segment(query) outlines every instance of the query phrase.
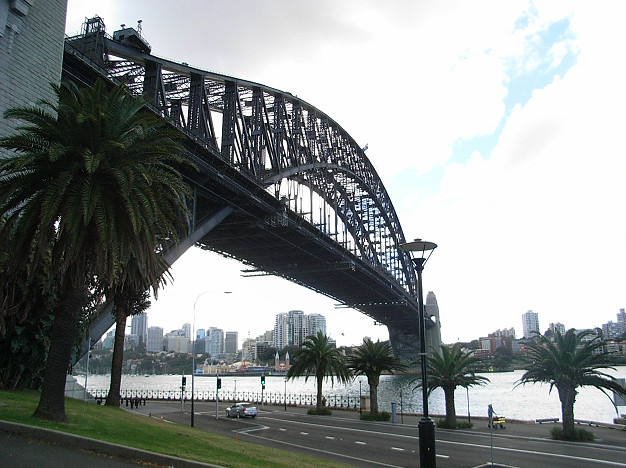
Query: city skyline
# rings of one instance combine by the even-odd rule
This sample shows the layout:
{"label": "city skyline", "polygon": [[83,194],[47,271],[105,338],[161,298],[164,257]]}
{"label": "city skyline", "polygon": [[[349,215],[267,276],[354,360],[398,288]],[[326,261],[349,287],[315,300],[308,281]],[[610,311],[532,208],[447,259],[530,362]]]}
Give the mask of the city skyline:
{"label": "city skyline", "polygon": [[[207,2],[188,0],[178,9],[161,0],[68,0],[67,34],[77,34],[85,17],[102,16],[109,32],[142,19],[143,33],[156,55],[271,86],[302,98],[334,119],[362,146],[389,192],[407,240],[422,238],[439,244],[424,271],[424,289],[437,291],[444,343],[478,337],[485,322],[498,329],[518,322],[520,314],[530,309],[555,321],[591,329],[596,316],[612,314],[626,303],[623,286],[626,282],[626,220],[623,213],[622,179],[626,171],[626,158],[621,157],[626,100],[625,71],[619,59],[626,34],[620,22],[626,11],[626,2],[545,1],[423,2],[387,1],[277,1]],[[229,302],[201,312],[224,322],[238,320],[241,336],[260,334],[259,326],[277,310],[301,309],[324,314],[337,344],[357,344],[364,335],[387,340],[388,331],[357,311],[335,308],[336,301],[273,277],[242,278],[243,265],[195,248],[184,255],[172,268],[174,281],[162,290],[151,311],[164,323],[184,315],[192,322],[195,298],[205,290],[234,291]],[[594,246],[591,252],[579,251],[586,245]]]}
{"label": "city skyline", "polygon": [[[503,327],[503,330],[493,328],[489,331],[485,331],[474,338],[463,341],[468,342],[476,340],[480,340],[494,333],[503,332],[507,334],[513,329],[515,339],[529,338],[531,335],[524,330],[527,316],[531,317],[532,325],[527,329],[529,331],[538,329],[542,335],[549,331],[553,333],[557,330],[562,333],[568,329],[573,328],[578,330],[587,329],[602,329],[605,336],[610,335],[610,337],[626,332],[626,308],[621,308],[615,315],[617,321],[608,320],[591,327],[583,327],[569,326],[560,322],[555,322],[547,319],[548,326],[541,327],[539,319],[539,315],[531,310],[521,315],[522,332],[519,336],[518,330],[515,326],[507,327]],[[158,325],[150,325],[149,312],[147,312],[148,334],[151,327],[158,327],[163,329],[163,336],[169,333],[179,330],[184,330],[185,325],[191,325],[185,322],[178,328],[174,328],[168,332],[163,328]],[[255,339],[261,337],[271,330],[275,329],[276,325],[255,336],[239,340],[238,349],[240,350],[243,344],[246,339]],[[229,333],[237,333],[236,331],[228,330],[222,330],[224,334],[224,347],[226,342],[226,338]],[[196,332],[216,327],[210,326],[206,328],[196,328]],[[276,323],[280,315],[287,315],[290,313],[278,313],[275,318]],[[442,344],[450,345],[454,342],[444,342]],[[352,344],[354,346],[361,344],[361,342]],[[321,315],[319,314],[306,314],[309,315]],[[303,312],[301,311],[289,311],[292,312]],[[606,331],[611,329],[611,333]],[[279,351],[283,347],[278,347]],[[328,336],[332,337],[332,333]]]}

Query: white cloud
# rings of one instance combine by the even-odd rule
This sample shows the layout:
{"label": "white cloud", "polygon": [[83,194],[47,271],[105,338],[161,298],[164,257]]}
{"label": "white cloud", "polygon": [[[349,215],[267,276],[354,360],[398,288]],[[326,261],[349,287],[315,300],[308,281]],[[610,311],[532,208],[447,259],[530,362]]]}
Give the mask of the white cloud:
{"label": "white cloud", "polygon": [[[626,93],[620,83],[624,83],[624,71],[606,56],[623,37],[605,24],[603,37],[598,41],[599,30],[575,29],[580,55],[578,62],[562,80],[558,79],[544,89],[536,91],[524,107],[518,106],[509,118],[490,160],[473,157],[464,165],[448,165],[439,198],[425,201],[430,204],[428,224],[438,224],[441,248],[429,265],[441,307],[445,338],[449,340],[468,332],[468,323],[461,320],[464,315],[481,318],[472,336],[480,329],[484,333],[497,328],[515,326],[520,330],[519,316],[529,308],[539,312],[543,328],[551,321],[560,321],[568,327],[596,326],[611,319],[623,305],[624,263],[626,259],[626,227],[623,214],[624,200],[621,181],[626,173],[626,161],[623,157]],[[585,16],[585,22],[596,23],[599,14]],[[438,213],[447,213],[443,220]]]}

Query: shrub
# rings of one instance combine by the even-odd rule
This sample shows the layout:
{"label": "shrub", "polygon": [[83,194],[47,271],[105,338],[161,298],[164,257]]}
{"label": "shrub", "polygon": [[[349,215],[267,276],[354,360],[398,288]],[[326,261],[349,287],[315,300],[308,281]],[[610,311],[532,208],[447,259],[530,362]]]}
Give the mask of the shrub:
{"label": "shrub", "polygon": [[372,421],[389,421],[391,416],[389,412],[382,411],[384,412],[369,412],[363,413],[359,416],[361,420]]}
{"label": "shrub", "polygon": [[312,408],[307,411],[307,414],[311,415],[315,415],[328,416],[332,414],[332,412],[327,408],[322,408],[322,409],[318,411],[316,408]]}
{"label": "shrub", "polygon": [[557,440],[561,440],[577,442],[585,442],[594,441],[595,437],[593,433],[584,429],[576,429],[570,434],[564,432],[562,428],[556,427],[551,430],[551,434],[553,439]]}
{"label": "shrub", "polygon": [[442,418],[443,419],[437,419],[436,421],[436,425],[438,428],[453,429],[468,429],[473,427],[473,424],[469,422],[460,420],[457,420],[456,426],[451,426],[447,424],[446,420]]}

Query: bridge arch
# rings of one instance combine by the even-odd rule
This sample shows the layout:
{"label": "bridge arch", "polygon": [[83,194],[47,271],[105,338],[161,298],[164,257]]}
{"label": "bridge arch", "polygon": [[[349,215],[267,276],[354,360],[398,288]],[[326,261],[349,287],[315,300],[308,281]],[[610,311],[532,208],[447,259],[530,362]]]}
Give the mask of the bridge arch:
{"label": "bridge arch", "polygon": [[[416,274],[408,253],[398,249],[405,238],[391,199],[365,152],[340,125],[323,112],[296,96],[265,85],[211,72],[161,58],[106,35],[104,28],[96,28],[66,41],[64,73],[75,75],[97,72],[116,82],[124,82],[131,93],[147,97],[154,111],[167,118],[185,134],[187,153],[201,168],[200,176],[188,175],[194,188],[193,218],[188,239],[177,250],[179,255],[193,244],[239,260],[257,270],[283,277],[333,298],[348,307],[352,307],[387,325],[395,353],[413,361],[419,346],[417,321]],[[311,196],[309,217],[291,194],[299,191]],[[326,229],[328,216],[334,216],[334,228],[342,227],[342,238]],[[325,215],[315,220],[313,206]],[[354,241],[354,248],[348,248],[348,240]],[[264,250],[275,250],[270,256]]]}

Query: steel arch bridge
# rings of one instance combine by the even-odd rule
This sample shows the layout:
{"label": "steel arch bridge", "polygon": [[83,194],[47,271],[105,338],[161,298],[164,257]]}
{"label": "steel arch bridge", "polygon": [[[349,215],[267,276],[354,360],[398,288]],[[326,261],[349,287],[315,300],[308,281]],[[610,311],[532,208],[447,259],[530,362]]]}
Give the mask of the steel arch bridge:
{"label": "steel arch bridge", "polygon": [[[167,254],[170,264],[193,245],[236,259],[249,267],[247,274],[275,274],[332,298],[344,306],[356,309],[387,326],[395,354],[408,361],[415,360],[419,349],[416,274],[409,255],[398,248],[406,240],[389,195],[364,151],[340,125],[318,109],[293,95],[261,84],[203,70],[151,55],[149,45],[134,28],[127,28],[107,36],[102,20],[96,17],[86,21],[80,36],[66,38],[63,73],[66,79],[89,86],[99,75],[124,84],[131,93],[148,99],[153,110],[167,119],[185,134],[186,156],[196,164],[200,172],[185,174],[194,191],[191,208],[192,217],[187,238]],[[100,336],[114,323],[112,313],[101,313],[91,329],[92,339]],[[437,330],[432,319],[427,319],[427,330]]]}

